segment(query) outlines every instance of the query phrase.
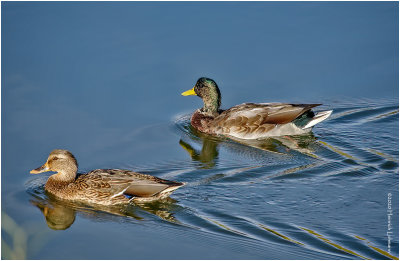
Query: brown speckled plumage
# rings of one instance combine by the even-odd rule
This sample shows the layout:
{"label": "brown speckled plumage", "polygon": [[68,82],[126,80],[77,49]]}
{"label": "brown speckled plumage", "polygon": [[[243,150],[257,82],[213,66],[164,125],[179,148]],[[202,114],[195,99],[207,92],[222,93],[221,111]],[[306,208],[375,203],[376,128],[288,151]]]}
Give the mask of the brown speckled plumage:
{"label": "brown speckled plumage", "polygon": [[[312,126],[318,122],[324,120],[330,115],[331,111],[324,112],[316,117],[311,109],[322,104],[299,104],[277,103],[263,103],[259,104],[253,103],[246,103],[238,105],[226,110],[220,110],[221,99],[221,95],[217,85],[212,79],[203,77],[199,79],[193,89],[183,93],[182,95],[196,95],[203,99],[204,107],[195,111],[191,118],[191,125],[198,130],[205,133],[213,135],[221,135],[244,139],[253,139],[271,136],[301,134],[310,131]],[[317,122],[308,127],[307,123],[314,121]]]}
{"label": "brown speckled plumage", "polygon": [[126,170],[114,169],[98,169],[91,171],[86,174],[77,174],[77,164],[76,160],[72,154],[65,150],[53,150],[50,154],[45,164],[37,169],[30,171],[34,174],[49,171],[54,171],[58,173],[50,176],[45,186],[46,191],[59,198],[90,203],[105,205],[111,205],[128,203],[131,201],[149,201],[167,197],[176,189],[184,185],[183,183],[166,180],[149,175],[134,172]]}

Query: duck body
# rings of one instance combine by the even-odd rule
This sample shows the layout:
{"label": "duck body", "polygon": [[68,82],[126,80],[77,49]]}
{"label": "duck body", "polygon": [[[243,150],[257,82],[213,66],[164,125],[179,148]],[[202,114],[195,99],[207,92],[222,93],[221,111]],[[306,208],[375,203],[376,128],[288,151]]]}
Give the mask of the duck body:
{"label": "duck body", "polygon": [[85,174],[78,174],[76,179],[72,182],[66,182],[60,181],[51,176],[46,183],[45,190],[57,197],[69,200],[80,201],[84,201],[90,203],[106,205],[111,205],[127,203],[131,201],[149,201],[164,198],[170,195],[176,189],[183,185],[183,183],[173,182],[148,175],[120,169],[97,169]]}
{"label": "duck body", "polygon": [[[301,104],[265,103],[261,104],[249,103],[245,103],[233,107],[218,114],[214,115],[208,115],[204,113],[199,109],[194,112],[191,118],[191,125],[199,131],[212,135],[218,135],[229,136],[242,139],[254,139],[275,136],[304,134],[310,132],[312,126],[318,122],[312,122],[315,115],[310,109],[321,104]],[[331,112],[327,112],[323,116],[328,117]],[[319,122],[323,120],[319,117]]]}
{"label": "duck body", "polygon": [[315,114],[311,109],[322,104],[300,104],[278,103],[244,103],[230,108],[226,110],[219,110],[221,96],[216,83],[212,80],[204,77],[199,79],[193,89],[181,94],[184,95],[197,95],[203,99],[204,107],[195,111],[191,118],[191,125],[201,132],[213,135],[221,135],[235,138],[246,139],[257,139],[275,136],[304,134],[310,132],[313,126],[329,117],[332,111],[326,111]]}
{"label": "duck body", "polygon": [[167,197],[175,190],[184,185],[184,183],[165,180],[160,178],[127,170],[115,169],[98,169],[91,171],[86,174],[76,174],[77,166],[75,158],[68,151],[62,150],[54,150],[50,155],[46,163],[42,166],[30,172],[35,174],[47,171],[56,171],[57,173],[49,177],[45,185],[45,190],[56,197],[63,199],[83,202],[93,204],[108,205],[125,204],[131,202],[139,202],[150,201],[160,199]]}

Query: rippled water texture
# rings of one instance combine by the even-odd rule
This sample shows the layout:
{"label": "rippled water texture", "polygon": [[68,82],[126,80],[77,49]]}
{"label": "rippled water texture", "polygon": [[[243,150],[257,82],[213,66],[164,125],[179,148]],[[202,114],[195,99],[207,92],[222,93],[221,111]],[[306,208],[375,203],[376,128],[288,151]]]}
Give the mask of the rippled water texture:
{"label": "rippled water texture", "polygon": [[[36,4],[2,2],[2,258],[37,259],[398,259],[398,173],[399,159],[398,52],[398,31],[387,29],[397,16],[398,3],[325,4],[316,3],[198,4],[123,3],[117,4]],[[199,76],[214,77],[221,89],[223,109],[244,102],[270,102],[323,103],[317,110],[333,110],[331,117],[315,127],[310,135],[281,137],[245,142],[207,136],[192,129],[189,122],[191,113],[202,104],[198,97],[182,97],[179,93],[191,88]],[[119,207],[96,207],[58,200],[45,193],[43,186],[50,174],[30,175],[29,171],[43,164],[51,150],[56,148],[68,149],[77,157],[80,173],[101,167],[127,169],[187,183],[165,200]],[[288,35],[296,36],[298,49],[294,50],[286,46],[292,39]],[[227,39],[237,45],[219,45]],[[217,44],[208,45],[210,38]]]}

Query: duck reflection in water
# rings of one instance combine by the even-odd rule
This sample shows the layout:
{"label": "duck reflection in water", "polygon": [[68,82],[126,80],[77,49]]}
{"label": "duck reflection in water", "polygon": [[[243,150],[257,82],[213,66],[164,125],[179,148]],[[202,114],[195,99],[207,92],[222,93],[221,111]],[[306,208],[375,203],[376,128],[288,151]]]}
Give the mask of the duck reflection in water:
{"label": "duck reflection in water", "polygon": [[174,216],[173,210],[180,207],[176,204],[177,201],[169,197],[161,200],[137,204],[109,206],[98,205],[94,206],[89,206],[82,203],[77,203],[56,198],[45,192],[45,197],[32,194],[32,198],[30,199],[30,203],[40,209],[45,218],[48,227],[54,230],[64,230],[69,228],[74,222],[77,215],[96,221],[110,222],[108,221],[116,222],[127,221],[120,218],[125,217],[129,217],[139,221],[145,219],[139,213],[144,211],[156,215],[162,219],[170,222],[179,223],[179,222]]}
{"label": "duck reflection in water", "polygon": [[178,140],[181,147],[187,151],[191,157],[193,161],[200,163],[199,168],[205,169],[209,169],[214,168],[218,159],[218,146],[222,139],[218,139],[217,137],[205,134],[200,132],[194,128],[189,124],[184,127],[190,139],[198,143],[202,143],[202,148],[200,151],[191,146],[188,142],[186,142],[182,139]]}
{"label": "duck reflection in water", "polygon": [[318,156],[314,154],[315,148],[318,145],[314,142],[318,139],[311,133],[306,134],[290,136],[283,136],[273,137],[262,139],[251,140],[247,140],[233,139],[238,143],[258,149],[274,153],[283,154],[288,154],[293,152],[297,152],[314,158],[318,158]]}
{"label": "duck reflection in water", "polygon": [[75,210],[58,203],[54,202],[46,202],[45,200],[41,200],[36,198],[30,200],[30,203],[40,209],[46,220],[48,227],[54,230],[64,230],[70,227],[74,223],[75,219]]}
{"label": "duck reflection in water", "polygon": [[[235,138],[218,137],[205,134],[198,131],[189,124],[185,124],[183,127],[183,131],[186,135],[179,140],[179,144],[188,152],[193,161],[200,163],[199,168],[208,169],[214,168],[218,160],[219,150],[220,145],[229,150],[237,152],[251,157],[253,153],[257,154],[257,150],[261,150],[277,154],[289,154],[295,151],[309,156],[314,158],[318,158],[318,156],[314,154],[315,147],[319,145],[315,143],[316,137],[311,133],[302,135],[273,137],[261,139],[247,140],[243,140]],[[197,150],[191,145],[186,137],[190,138],[190,140],[201,144],[202,146],[201,150]]]}

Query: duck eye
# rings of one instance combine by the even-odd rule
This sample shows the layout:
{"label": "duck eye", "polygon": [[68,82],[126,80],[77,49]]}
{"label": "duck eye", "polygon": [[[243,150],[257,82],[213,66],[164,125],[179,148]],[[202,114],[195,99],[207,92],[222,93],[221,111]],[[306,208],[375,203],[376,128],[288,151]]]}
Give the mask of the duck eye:
{"label": "duck eye", "polygon": [[53,157],[52,160],[58,160],[60,158],[56,157]]}

